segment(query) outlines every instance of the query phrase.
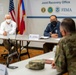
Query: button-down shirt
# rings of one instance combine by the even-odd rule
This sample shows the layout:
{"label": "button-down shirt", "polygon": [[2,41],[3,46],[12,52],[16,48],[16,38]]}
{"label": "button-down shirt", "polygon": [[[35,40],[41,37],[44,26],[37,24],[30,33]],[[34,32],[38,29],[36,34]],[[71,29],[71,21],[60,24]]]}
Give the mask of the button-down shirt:
{"label": "button-down shirt", "polygon": [[16,28],[17,26],[15,22],[13,21],[12,20],[10,24],[5,23],[7,22],[5,21],[1,23],[0,28],[0,34],[3,34],[5,30],[8,34],[15,34],[16,32]]}
{"label": "button-down shirt", "polygon": [[61,22],[57,21],[57,24],[55,28],[54,29],[51,27],[51,23],[49,23],[44,31],[44,36],[48,36],[51,37],[51,36],[50,32],[55,31],[53,32],[58,34],[58,37],[61,37],[60,28],[60,23]]}

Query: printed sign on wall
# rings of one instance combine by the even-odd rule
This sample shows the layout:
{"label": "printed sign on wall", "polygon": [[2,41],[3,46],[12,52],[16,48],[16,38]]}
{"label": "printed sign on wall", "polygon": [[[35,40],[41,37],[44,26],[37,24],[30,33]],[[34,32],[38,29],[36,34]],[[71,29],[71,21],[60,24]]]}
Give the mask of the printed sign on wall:
{"label": "printed sign on wall", "polygon": [[68,16],[67,17],[71,16],[74,17],[76,16],[76,8],[75,10],[76,1],[74,0],[28,0],[26,1],[27,5],[26,3],[27,10],[26,14],[28,15],[26,16],[49,16],[53,14],[54,14],[58,16],[64,17]]}

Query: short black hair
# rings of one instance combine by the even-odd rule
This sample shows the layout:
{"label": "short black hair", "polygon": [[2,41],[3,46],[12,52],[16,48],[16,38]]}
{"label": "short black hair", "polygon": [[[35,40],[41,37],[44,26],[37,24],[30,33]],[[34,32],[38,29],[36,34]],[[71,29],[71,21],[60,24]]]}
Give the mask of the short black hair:
{"label": "short black hair", "polygon": [[63,21],[61,22],[61,26],[67,31],[65,32],[71,32],[69,33],[74,32],[76,31],[75,27],[75,23],[73,19],[71,18],[67,18],[63,19]]}
{"label": "short black hair", "polygon": [[54,16],[57,20],[57,16],[55,15],[51,15],[50,17]]}

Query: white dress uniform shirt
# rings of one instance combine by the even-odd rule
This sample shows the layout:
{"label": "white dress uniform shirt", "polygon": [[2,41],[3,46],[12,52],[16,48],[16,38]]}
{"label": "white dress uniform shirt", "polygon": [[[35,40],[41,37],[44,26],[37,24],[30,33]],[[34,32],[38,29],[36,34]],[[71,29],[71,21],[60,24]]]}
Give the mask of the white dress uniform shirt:
{"label": "white dress uniform shirt", "polygon": [[0,26],[0,34],[3,34],[5,30],[8,34],[16,34],[16,28],[17,26],[15,22],[11,20],[10,24],[7,24],[6,21],[2,22]]}

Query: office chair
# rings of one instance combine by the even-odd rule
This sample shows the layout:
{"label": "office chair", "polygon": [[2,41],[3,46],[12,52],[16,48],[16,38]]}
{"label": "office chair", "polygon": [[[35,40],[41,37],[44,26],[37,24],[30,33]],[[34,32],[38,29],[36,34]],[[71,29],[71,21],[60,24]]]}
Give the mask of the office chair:
{"label": "office chair", "polygon": [[[7,59],[9,56],[10,59],[8,60],[12,59],[10,57],[14,58],[12,57],[15,55],[17,55],[18,57],[18,50],[17,49],[19,48],[15,47],[17,45],[13,45],[10,41],[10,39],[7,40],[9,44],[9,48],[7,49],[8,53],[4,54],[1,54],[1,56],[5,59]],[[6,52],[6,50],[3,51]],[[18,58],[19,61],[19,56]]]}
{"label": "office chair", "polygon": [[[13,45],[10,41],[10,39],[7,40],[5,42],[8,42],[9,46],[9,48],[5,47],[8,49],[4,50],[4,52],[4,54],[1,54],[1,58],[2,56],[3,58],[9,60],[7,59],[11,60],[13,60],[11,59],[15,56],[20,56],[18,54],[18,49],[17,51],[18,48],[14,46],[17,46],[16,42],[17,44],[16,40],[14,40],[15,42]],[[6,46],[7,43],[5,43],[5,45],[4,44],[4,40],[1,46],[5,46]],[[7,50],[8,52],[9,53],[5,53]],[[19,57],[18,58],[18,60],[20,60]],[[17,30],[16,33],[17,35]]]}
{"label": "office chair", "polygon": [[[9,44],[9,47],[10,49],[8,49],[8,51],[9,53],[6,54],[1,54],[1,56],[5,59],[5,58],[8,58],[9,57],[9,60],[10,60],[10,57],[11,57],[15,55],[18,56],[18,60],[21,60],[21,58],[20,57],[24,55],[28,55],[29,58],[30,58],[30,55],[29,55],[28,48],[27,51],[25,53],[21,53],[24,48],[23,45],[21,45],[21,43],[23,43],[23,41],[18,41],[18,40],[15,40],[16,43],[16,45],[14,46],[13,44],[10,43],[10,39],[8,39],[8,41],[10,44]],[[20,43],[20,46],[19,47],[20,47],[20,51],[18,53],[17,42],[19,42]],[[18,34],[18,30],[16,29],[16,36]],[[3,51],[6,52],[6,50]],[[9,57],[9,56],[11,56]],[[28,45],[28,44],[27,44]],[[15,47],[16,46],[16,47]],[[16,48],[16,49],[15,49]],[[17,51],[16,50],[17,50]]]}

